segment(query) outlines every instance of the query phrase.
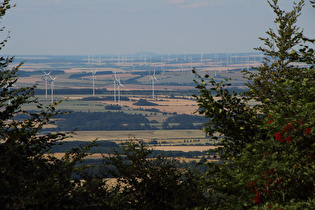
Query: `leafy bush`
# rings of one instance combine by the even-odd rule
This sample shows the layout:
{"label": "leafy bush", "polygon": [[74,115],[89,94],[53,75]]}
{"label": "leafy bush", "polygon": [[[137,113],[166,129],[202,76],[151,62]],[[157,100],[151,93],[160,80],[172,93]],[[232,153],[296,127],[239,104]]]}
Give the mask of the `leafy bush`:
{"label": "leafy bush", "polygon": [[[242,94],[230,93],[226,88],[229,84],[227,79],[221,82],[217,82],[208,75],[204,75],[212,87],[208,90],[205,81],[201,76],[197,75],[200,80],[196,87],[200,93],[195,95],[199,108],[199,112],[211,120],[204,127],[204,131],[210,136],[218,132],[224,137],[219,143],[223,146],[214,150],[220,158],[220,163],[211,162],[207,164],[209,168],[207,173],[210,198],[215,208],[224,209],[239,208],[237,209],[266,207],[270,208],[286,208],[300,207],[314,209],[314,196],[315,140],[314,136],[315,112],[315,92],[314,83],[315,71],[314,66],[315,62],[314,51],[309,45],[314,45],[315,41],[305,38],[301,30],[295,25],[305,1],[295,4],[292,11],[286,12],[280,9],[277,0],[267,1],[277,16],[275,22],[279,26],[277,31],[269,29],[267,38],[260,38],[265,43],[265,48],[261,47],[256,49],[264,53],[265,57],[261,66],[255,68],[256,72],[249,70],[243,70],[244,75],[248,80],[247,86],[249,90]],[[258,105],[252,106],[247,105],[250,100],[259,101]],[[217,101],[211,94],[212,90],[216,93]],[[294,65],[299,62],[304,65]]]}

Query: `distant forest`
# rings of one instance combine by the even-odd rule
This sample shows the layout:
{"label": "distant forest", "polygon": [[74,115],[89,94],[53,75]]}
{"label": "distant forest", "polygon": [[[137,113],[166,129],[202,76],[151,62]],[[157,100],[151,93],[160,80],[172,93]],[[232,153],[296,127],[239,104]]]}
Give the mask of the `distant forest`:
{"label": "distant forest", "polygon": [[[106,96],[98,97],[93,96],[89,97],[85,97],[81,99],[78,100],[85,101],[114,101],[114,96]],[[120,101],[129,101],[130,99],[128,97],[124,96],[120,96]]]}
{"label": "distant forest", "polygon": [[157,129],[149,124],[150,122],[146,117],[141,114],[128,114],[121,112],[93,112],[89,113],[85,112],[73,112],[73,113],[58,115],[57,118],[61,120],[57,120],[58,130],[67,131],[77,130],[81,131],[86,130],[84,131],[97,130],[146,130]]}
{"label": "distant forest", "polygon": [[[81,72],[83,73],[78,73],[70,75],[69,79],[82,79],[82,77],[91,76],[91,72]],[[98,74],[96,75],[106,75],[113,74],[113,72],[111,71],[101,71],[96,73]]]}
{"label": "distant forest", "polygon": [[[177,157],[194,158],[198,158],[201,156],[209,156],[209,155],[213,156],[214,154],[213,152],[205,151],[191,151],[187,152],[181,151],[171,151],[153,150],[149,157],[151,158],[155,158],[161,155],[164,157]],[[97,142],[97,146],[92,148],[91,148],[90,152],[94,153],[113,154],[114,154],[114,149],[117,151],[122,152],[122,150],[120,146],[116,143],[112,141],[102,140],[98,140]],[[63,143],[58,145],[54,145],[51,149],[52,154],[53,153],[61,153],[72,150],[70,148],[74,148],[87,145],[89,142],[81,141],[71,141],[67,142],[63,142]],[[207,144],[210,145],[212,144]]]}
{"label": "distant forest", "polygon": [[[202,116],[197,116],[193,115],[181,114],[182,115],[178,115],[172,116],[166,119],[163,123],[163,129],[200,129],[204,123],[208,122],[210,120]],[[172,125],[172,124],[176,124],[177,125]]]}
{"label": "distant forest", "polygon": [[[41,70],[39,71],[40,70],[36,71],[27,71],[19,70],[19,76],[22,77],[27,77],[35,75],[43,75],[44,77],[44,73],[43,71],[45,71],[47,73],[51,71],[52,70],[46,70],[44,68],[42,72]],[[54,70],[53,73],[53,75],[61,75],[66,73],[62,70]]]}
{"label": "distant forest", "polygon": [[[150,122],[144,115],[140,114],[127,114],[120,111],[112,112],[114,111],[108,111],[106,112],[74,112],[66,114],[60,114],[54,118],[58,119],[56,122],[57,128],[46,128],[45,131],[71,131],[76,130],[80,131],[105,130],[157,130],[157,128],[150,123],[158,123],[154,120]],[[202,116],[198,116],[183,114],[178,114],[173,116],[168,117],[162,124],[163,129],[200,129],[203,123],[205,123],[209,120]],[[14,118],[19,119],[24,119],[27,117],[24,115],[19,115]],[[121,107],[117,106],[116,108]]]}
{"label": "distant forest", "polygon": [[[73,88],[64,88],[62,89],[55,89],[54,92],[55,95],[92,95],[92,89],[90,88],[75,89]],[[181,96],[191,96],[197,92],[193,89],[191,90],[181,90],[171,91],[157,90],[155,91],[155,95],[173,95],[177,98]],[[148,96],[146,95],[151,95],[152,91],[150,90],[121,90],[121,100],[124,100],[122,95],[143,95]],[[233,87],[235,86],[231,87],[226,87],[226,89],[230,91],[234,91],[238,94],[242,93],[248,89],[246,88]],[[113,95],[113,91],[110,91],[105,88],[98,88],[100,89],[96,89],[96,95],[99,94],[104,94]],[[45,95],[45,89],[41,89],[37,88],[35,90],[35,94],[38,95]],[[243,84],[239,83],[241,84],[237,84],[237,85],[242,86]],[[213,95],[216,92],[212,92]]]}

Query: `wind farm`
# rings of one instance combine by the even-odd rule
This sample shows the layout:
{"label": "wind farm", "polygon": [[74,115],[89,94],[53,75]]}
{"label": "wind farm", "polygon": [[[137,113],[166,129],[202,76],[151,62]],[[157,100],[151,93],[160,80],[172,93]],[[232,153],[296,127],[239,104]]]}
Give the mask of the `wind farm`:
{"label": "wind farm", "polygon": [[[208,54],[178,55],[159,55],[143,53],[129,55],[108,55],[98,56],[103,62],[95,62],[94,56],[64,56],[57,59],[51,63],[47,63],[42,59],[36,61],[36,65],[31,62],[37,59],[29,59],[28,64],[23,66],[21,70],[32,73],[35,76],[20,77],[19,82],[26,84],[38,82],[38,88],[46,90],[46,81],[50,72],[58,73],[58,82],[57,89],[87,89],[92,86],[92,95],[95,96],[95,91],[99,89],[113,89],[112,80],[114,74],[119,74],[120,82],[125,84],[124,90],[152,90],[152,80],[150,80],[151,72],[155,72],[155,77],[158,81],[159,85],[154,89],[160,90],[193,89],[193,76],[191,72],[193,66],[199,73],[204,74],[207,72],[219,80],[225,77],[230,77],[237,80],[235,84],[242,81],[240,71],[243,69],[248,69],[255,66],[260,65],[261,55],[244,53],[227,56],[227,54]],[[44,81],[34,72],[45,72],[45,77]],[[97,81],[94,79],[97,73]]]}
{"label": "wind farm", "polygon": [[[21,67],[21,75],[18,81],[22,85],[38,84],[35,92],[39,99],[48,104],[60,99],[67,99],[67,101],[61,104],[65,108],[83,111],[87,109],[91,111],[105,111],[103,106],[110,105],[116,105],[122,107],[127,107],[131,110],[139,108],[147,108],[143,106],[138,107],[133,105],[134,102],[143,99],[159,105],[155,108],[163,112],[173,113],[174,112],[185,114],[193,114],[196,109],[191,98],[194,93],[196,84],[193,80],[197,76],[191,72],[194,67],[197,73],[201,75],[208,74],[219,81],[225,78],[231,78],[231,87],[240,92],[245,88],[241,70],[248,69],[260,65],[262,55],[253,53],[243,53],[233,54],[229,53],[197,54],[173,54],[133,53],[125,55],[121,54],[104,55],[62,56],[55,57],[43,56],[43,58],[28,56],[28,62]],[[94,97],[93,102],[86,105],[82,106],[83,102],[77,103],[77,100],[82,100],[88,97]],[[181,101],[176,104],[170,97],[177,99],[186,98],[186,100]],[[27,57],[17,56],[17,60],[22,60]],[[50,90],[48,87],[48,81],[50,84]],[[58,83],[55,82],[58,76]],[[50,93],[50,99],[47,98]]]}
{"label": "wind farm", "polygon": [[[87,131],[90,138],[104,136],[104,132],[113,132],[112,136],[117,136],[121,139],[130,139],[130,135],[143,136],[150,136],[147,142],[156,141],[161,144],[170,145],[192,144],[198,141],[202,146],[210,141],[201,133],[196,134],[202,123],[196,113],[198,106],[192,95],[196,92],[194,79],[198,76],[192,73],[192,67],[200,75],[208,74],[217,81],[221,81],[225,78],[231,78],[231,89],[241,93],[245,88],[241,70],[261,65],[262,55],[253,53],[245,53],[233,54],[229,53],[195,54],[172,54],[136,53],[128,54],[96,55],[90,54],[79,56],[33,56],[17,56],[16,61],[28,59],[27,63],[21,67],[17,84],[22,86],[37,84],[35,91],[36,96],[42,104],[47,105],[54,104],[55,101],[64,100],[58,105],[58,109],[70,111],[84,118],[75,122],[66,122],[64,118],[57,119],[57,124],[46,129],[72,130],[77,128],[78,138]],[[116,113],[117,117],[123,113],[127,115],[122,119],[108,118],[104,116],[110,113]],[[139,123],[129,122],[128,119],[132,119],[142,116],[145,120]],[[86,113],[95,114],[92,121],[83,117]],[[113,123],[107,128],[99,128],[106,123]],[[182,132],[196,133],[192,136],[181,134]],[[162,138],[161,132],[165,133],[170,138]],[[186,138],[196,138],[191,144]],[[119,141],[113,137],[107,137],[111,141]],[[32,106],[26,105],[26,109],[33,110]],[[167,123],[172,118],[178,119]],[[149,130],[152,134],[148,135]],[[181,133],[179,129],[183,129]]]}
{"label": "wind farm", "polygon": [[[135,90],[144,91],[146,90],[151,92],[152,98],[156,97],[157,91],[172,91],[188,89],[194,89],[194,84],[193,80],[195,76],[191,72],[193,66],[199,74],[209,74],[219,81],[226,77],[232,78],[232,86],[241,88],[243,79],[241,73],[242,69],[248,69],[260,65],[261,55],[252,53],[234,54],[184,54],[171,54],[163,55],[144,53],[135,53],[128,55],[115,55],[61,56],[47,64],[44,59],[31,58],[26,65],[22,66],[21,70],[33,75],[19,78],[19,82],[25,84],[33,84],[37,83],[37,88],[45,91],[40,94],[44,94],[46,99],[48,92],[47,83],[51,74],[58,75],[58,85],[55,85],[56,90],[64,89],[71,89],[75,92],[84,89],[90,89],[92,85],[92,96],[96,96],[97,90],[104,90],[113,91],[112,96],[124,83],[124,91],[131,91]],[[39,71],[44,73],[44,79],[37,72]],[[113,77],[115,82],[113,87]],[[19,59],[24,59],[24,56]],[[155,83],[158,82],[158,87]]]}
{"label": "wind farm", "polygon": [[[20,74],[17,85],[22,86],[30,86],[36,84],[35,95],[43,105],[55,105],[55,101],[63,101],[56,108],[72,113],[68,116],[59,116],[55,124],[45,128],[42,132],[59,131],[71,131],[75,129],[77,134],[72,141],[87,141],[101,136],[105,139],[119,144],[130,139],[133,135],[138,139],[150,143],[158,144],[164,149],[168,150],[178,146],[180,150],[185,150],[193,145],[199,144],[198,151],[207,150],[212,141],[199,130],[204,122],[204,118],[196,113],[198,106],[193,96],[196,92],[194,79],[198,76],[192,73],[192,68],[201,76],[208,74],[217,81],[222,81],[226,78],[231,78],[231,90],[242,92],[245,88],[241,70],[246,69],[255,70],[251,68],[259,66],[262,60],[262,55],[255,53],[242,53],[234,54],[230,53],[194,54],[185,53],[181,54],[159,54],[143,52],[133,54],[116,54],[104,55],[90,54],[79,56],[16,56],[16,61],[29,60],[20,69]],[[34,110],[32,106],[25,105],[25,110]],[[141,118],[139,122],[134,121]]]}

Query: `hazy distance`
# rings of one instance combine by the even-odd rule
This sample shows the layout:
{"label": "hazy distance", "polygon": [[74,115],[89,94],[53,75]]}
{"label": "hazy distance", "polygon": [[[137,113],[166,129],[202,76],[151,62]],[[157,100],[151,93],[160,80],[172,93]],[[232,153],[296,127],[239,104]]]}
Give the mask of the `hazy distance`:
{"label": "hazy distance", "polygon": [[[261,36],[265,37],[266,30],[270,27],[274,28],[274,15],[266,0],[181,0],[95,0],[91,1],[81,0],[31,0],[25,1],[11,0],[12,4],[17,3],[16,7],[9,11],[2,21],[2,25],[10,32],[11,38],[2,53],[13,55],[76,55],[99,54],[119,54],[139,52],[148,52],[169,54],[200,53],[225,53],[254,52],[253,48],[264,45],[257,38]],[[299,26],[304,29],[305,35],[311,38],[315,38],[315,29],[314,25],[315,15],[315,10],[307,0],[305,5],[300,19]],[[279,0],[282,9],[291,10],[293,1]]]}

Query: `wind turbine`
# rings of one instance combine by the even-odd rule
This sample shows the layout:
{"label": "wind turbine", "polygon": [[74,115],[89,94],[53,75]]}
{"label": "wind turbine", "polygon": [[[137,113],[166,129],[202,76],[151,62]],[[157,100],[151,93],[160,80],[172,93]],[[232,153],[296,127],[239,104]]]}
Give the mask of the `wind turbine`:
{"label": "wind turbine", "polygon": [[121,83],[119,78],[115,77],[116,83],[117,81],[118,91],[118,104],[120,107],[120,87],[124,87]]}
{"label": "wind turbine", "polygon": [[44,71],[43,71],[45,75],[45,98],[47,98],[47,84],[48,76],[50,76],[51,71],[48,73],[47,73]]}
{"label": "wind turbine", "polygon": [[117,80],[116,73],[114,75],[114,101],[116,104],[116,84]]}
{"label": "wind turbine", "polygon": [[166,70],[165,61],[163,64],[163,75],[166,75]]}
{"label": "wind turbine", "polygon": [[51,101],[52,105],[54,101],[53,93],[54,85],[54,81],[57,77],[57,76],[53,78],[52,78],[50,74],[49,76],[51,80]]}
{"label": "wind turbine", "polygon": [[116,72],[114,75],[114,101],[116,104],[116,97],[117,99],[116,94],[116,86],[117,84],[118,94],[118,104],[120,107],[120,87],[124,87],[121,83],[119,78],[116,76]]}
{"label": "wind turbine", "polygon": [[119,79],[118,80],[118,104],[120,107],[120,87],[124,87],[121,83]]}
{"label": "wind turbine", "polygon": [[154,99],[154,82],[157,81],[158,81],[155,76],[155,69],[152,77],[151,75],[150,78],[152,82],[152,99]]}
{"label": "wind turbine", "polygon": [[95,71],[91,71],[91,72],[93,76],[93,96],[95,96],[95,75],[97,71],[96,69]]}
{"label": "wind turbine", "polygon": [[146,53],[145,56],[144,61],[146,67]]}
{"label": "wind turbine", "polygon": [[[12,87],[16,87],[16,85],[15,84],[11,84],[7,83],[8,93],[9,91],[10,96],[11,96],[11,89]],[[11,97],[10,98],[9,96],[8,105],[11,105]]]}
{"label": "wind turbine", "polygon": [[182,64],[179,64],[178,67],[181,71],[183,74],[183,68]]}

